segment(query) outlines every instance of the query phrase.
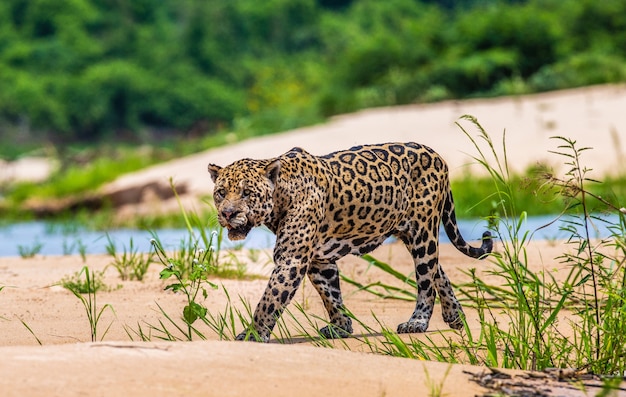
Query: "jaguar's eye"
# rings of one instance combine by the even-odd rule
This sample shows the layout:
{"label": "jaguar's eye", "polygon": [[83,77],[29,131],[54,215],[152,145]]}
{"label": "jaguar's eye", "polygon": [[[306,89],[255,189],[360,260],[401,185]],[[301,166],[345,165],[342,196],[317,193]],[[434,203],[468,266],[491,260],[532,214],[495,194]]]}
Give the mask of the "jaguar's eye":
{"label": "jaguar's eye", "polygon": [[226,194],[226,193],[225,189],[221,188],[215,191],[215,197],[220,198],[224,198]]}
{"label": "jaguar's eye", "polygon": [[252,193],[250,189],[244,189],[242,193],[242,198],[247,198]]}

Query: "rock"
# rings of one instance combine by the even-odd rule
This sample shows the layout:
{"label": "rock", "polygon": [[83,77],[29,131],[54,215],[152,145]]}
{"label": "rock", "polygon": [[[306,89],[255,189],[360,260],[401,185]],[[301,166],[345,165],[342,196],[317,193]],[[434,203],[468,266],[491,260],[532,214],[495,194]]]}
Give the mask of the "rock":
{"label": "rock", "polygon": [[[152,202],[160,200],[166,200],[175,196],[174,192],[170,186],[160,182],[154,181],[150,181],[145,184],[139,185],[122,187],[116,190],[109,189],[105,189],[102,195],[113,207],[119,207],[130,204],[137,204],[145,202]],[[175,187],[178,194],[183,195],[187,193],[187,188],[185,184],[181,184]]]}
{"label": "rock", "polygon": [[[167,202],[174,197],[174,193],[170,186],[162,183],[152,181],[147,183],[133,186],[129,186],[115,190],[111,189],[106,189],[93,193],[71,196],[58,199],[35,199],[29,200],[24,204],[24,209],[31,212],[38,217],[44,217],[66,212],[72,212],[80,209],[97,210],[107,206],[117,209],[124,207],[141,205],[149,203],[153,206],[158,205],[159,202]],[[187,187],[183,183],[175,187],[179,195],[184,195],[187,191]]]}

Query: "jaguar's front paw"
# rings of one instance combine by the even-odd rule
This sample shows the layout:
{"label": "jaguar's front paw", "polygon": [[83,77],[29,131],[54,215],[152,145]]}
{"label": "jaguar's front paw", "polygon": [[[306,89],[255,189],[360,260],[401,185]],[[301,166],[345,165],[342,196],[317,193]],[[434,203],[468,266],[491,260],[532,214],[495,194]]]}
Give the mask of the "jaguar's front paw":
{"label": "jaguar's front paw", "polygon": [[411,320],[407,322],[399,324],[397,328],[397,333],[401,334],[402,333],[421,333],[425,332],[428,328],[428,320],[420,319],[416,320]]}

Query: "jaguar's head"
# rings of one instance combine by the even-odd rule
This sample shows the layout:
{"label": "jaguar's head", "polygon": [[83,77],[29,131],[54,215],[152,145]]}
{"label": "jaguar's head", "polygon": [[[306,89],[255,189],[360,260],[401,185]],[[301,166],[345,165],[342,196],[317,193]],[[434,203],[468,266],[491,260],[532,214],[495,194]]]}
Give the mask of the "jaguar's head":
{"label": "jaguar's head", "polygon": [[215,185],[213,195],[217,211],[219,224],[228,230],[228,237],[232,240],[240,240],[245,238],[252,228],[263,224],[271,213],[274,207],[273,194],[280,170],[280,160],[259,160],[243,159],[225,167],[209,164],[208,170]]}

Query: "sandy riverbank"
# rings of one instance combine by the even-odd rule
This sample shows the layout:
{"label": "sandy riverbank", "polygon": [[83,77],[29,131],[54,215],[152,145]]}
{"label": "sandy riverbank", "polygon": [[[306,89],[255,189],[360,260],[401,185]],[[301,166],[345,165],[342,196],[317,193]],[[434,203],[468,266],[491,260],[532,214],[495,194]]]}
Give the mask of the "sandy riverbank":
{"label": "sandy riverbank", "polygon": [[[84,264],[80,257],[0,258],[0,322],[0,391],[6,396],[151,395],[225,396],[236,395],[318,396],[326,393],[363,396],[430,395],[433,385],[443,385],[443,396],[480,396],[488,391],[472,381],[469,373],[481,373],[485,368],[395,358],[371,354],[362,339],[379,340],[381,335],[368,335],[363,329],[336,349],[319,348],[302,338],[286,341],[287,345],[225,342],[207,330],[207,341],[184,343],[158,342],[155,334],[150,342],[129,341],[133,331],[164,319],[156,304],[169,313],[180,313],[184,304],[183,297],[163,290],[165,283],[158,279],[159,265],[152,265],[145,282],[120,281],[107,256],[89,256]],[[191,200],[212,191],[206,168],[208,161],[224,165],[242,157],[272,157],[298,145],[317,155],[363,143],[412,140],[432,146],[446,158],[454,175],[465,172],[474,148],[454,123],[462,114],[474,114],[498,142],[506,128],[509,160],[518,171],[538,161],[559,164],[548,152],[559,144],[549,138],[557,134],[577,140],[579,145],[595,148],[584,155],[588,166],[603,174],[624,171],[626,85],[587,88],[539,95],[375,109],[335,118],[329,123],[247,141],[180,159],[120,178],[104,189],[117,189],[153,181],[167,184],[169,177],[186,186]],[[102,343],[90,343],[89,326],[83,306],[71,293],[56,284],[85,265],[96,271],[104,271],[105,283],[113,289],[98,294],[98,305],[110,304],[116,312],[106,310],[100,324],[112,324]],[[410,316],[414,303],[379,299],[343,284],[347,307],[369,326],[376,328],[378,320],[392,329]],[[210,292],[204,304],[218,314],[228,305],[225,292],[256,304],[267,282],[261,278],[249,281],[217,280],[221,288]],[[441,249],[441,263],[454,284],[468,280],[464,270],[473,267],[485,272],[491,264],[468,259],[447,244]],[[536,242],[529,249],[529,263],[536,269],[567,271],[553,259],[564,251],[561,243]],[[352,257],[341,260],[341,271],[364,283],[380,280],[391,282],[389,276],[368,268],[362,260]],[[373,254],[407,274],[412,271],[411,259],[400,245],[385,245]],[[596,395],[591,383],[584,393],[564,382],[525,379],[526,383],[536,390],[550,389],[549,395]],[[322,305],[310,286],[305,286],[296,299],[311,315],[324,316]],[[261,253],[254,258],[244,255],[251,272],[267,275],[269,254]],[[446,328],[437,306],[428,333],[411,337],[426,339]],[[477,332],[480,324],[475,311],[466,309],[471,329]],[[150,206],[165,207],[168,203],[152,202]]]}

